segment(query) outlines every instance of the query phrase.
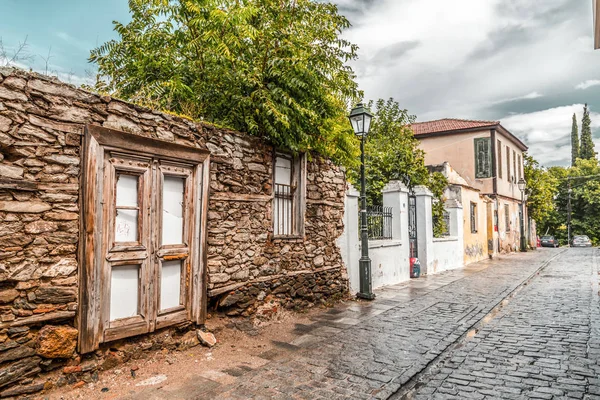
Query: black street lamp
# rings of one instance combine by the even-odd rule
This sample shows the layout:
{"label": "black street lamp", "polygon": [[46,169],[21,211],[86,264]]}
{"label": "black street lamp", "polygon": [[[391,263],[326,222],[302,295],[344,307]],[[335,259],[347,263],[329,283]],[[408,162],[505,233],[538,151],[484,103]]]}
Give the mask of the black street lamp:
{"label": "black street lamp", "polygon": [[371,300],[376,297],[372,290],[371,262],[368,252],[368,235],[367,218],[366,195],[365,169],[364,154],[364,145],[365,139],[369,131],[372,118],[373,117],[362,103],[358,103],[356,107],[352,109],[349,118],[354,132],[361,140],[361,170],[361,202],[360,206],[361,226],[361,257],[359,261],[360,281],[360,291],[356,294],[359,298]]}
{"label": "black street lamp", "polygon": [[518,182],[518,187],[521,192],[520,215],[520,250],[524,253],[526,250],[525,233],[524,224],[524,220],[525,202],[524,198],[526,187],[526,182],[522,177]]}

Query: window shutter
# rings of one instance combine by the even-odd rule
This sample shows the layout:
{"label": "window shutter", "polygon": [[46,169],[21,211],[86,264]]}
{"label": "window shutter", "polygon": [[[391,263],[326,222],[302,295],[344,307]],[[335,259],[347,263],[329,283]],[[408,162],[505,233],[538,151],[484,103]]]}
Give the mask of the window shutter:
{"label": "window shutter", "polygon": [[475,167],[476,171],[475,172],[476,178],[487,178],[491,177],[491,143],[490,138],[477,138],[474,143],[475,145]]}

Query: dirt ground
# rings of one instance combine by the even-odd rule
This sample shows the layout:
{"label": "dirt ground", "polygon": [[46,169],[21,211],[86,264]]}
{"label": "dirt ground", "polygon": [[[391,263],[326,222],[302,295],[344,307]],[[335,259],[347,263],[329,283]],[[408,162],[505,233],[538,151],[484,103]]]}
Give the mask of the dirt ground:
{"label": "dirt ground", "polygon": [[67,399],[120,399],[132,396],[149,387],[160,388],[165,394],[193,380],[212,381],[221,384],[228,384],[234,382],[237,376],[268,363],[273,358],[281,355],[287,351],[282,343],[289,343],[303,333],[294,331],[296,324],[312,324],[311,316],[324,311],[321,307],[302,313],[281,311],[272,320],[260,323],[255,330],[245,331],[232,327],[231,319],[220,317],[211,317],[206,324],[207,328],[215,334],[218,342],[212,349],[199,345],[184,351],[168,350],[149,352],[146,359],[131,360],[111,370],[99,372],[98,382],[89,383],[79,387],[69,385],[44,392],[35,398],[52,400]]}

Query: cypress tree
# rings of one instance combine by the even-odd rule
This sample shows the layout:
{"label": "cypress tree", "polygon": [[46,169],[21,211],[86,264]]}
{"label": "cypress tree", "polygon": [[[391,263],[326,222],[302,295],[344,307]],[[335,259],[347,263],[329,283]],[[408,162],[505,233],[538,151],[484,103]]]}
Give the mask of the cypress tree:
{"label": "cypress tree", "polygon": [[596,157],[596,153],[594,150],[594,144],[592,138],[592,134],[590,126],[591,122],[588,108],[586,103],[584,109],[584,113],[582,121],[581,140],[580,148],[579,153],[579,158],[584,159],[593,159]]}
{"label": "cypress tree", "polygon": [[576,115],[574,112],[573,116],[572,125],[571,139],[572,151],[572,158],[571,165],[574,166],[577,158],[579,158],[579,140],[578,127],[577,122]]}

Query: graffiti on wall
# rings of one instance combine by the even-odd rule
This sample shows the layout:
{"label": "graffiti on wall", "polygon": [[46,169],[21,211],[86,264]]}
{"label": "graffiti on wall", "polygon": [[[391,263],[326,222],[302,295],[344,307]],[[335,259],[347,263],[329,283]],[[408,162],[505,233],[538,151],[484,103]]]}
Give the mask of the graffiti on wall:
{"label": "graffiti on wall", "polygon": [[484,252],[483,246],[479,243],[475,243],[477,244],[473,244],[467,245],[465,247],[465,255],[469,257],[479,257],[483,256]]}

